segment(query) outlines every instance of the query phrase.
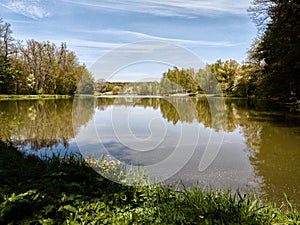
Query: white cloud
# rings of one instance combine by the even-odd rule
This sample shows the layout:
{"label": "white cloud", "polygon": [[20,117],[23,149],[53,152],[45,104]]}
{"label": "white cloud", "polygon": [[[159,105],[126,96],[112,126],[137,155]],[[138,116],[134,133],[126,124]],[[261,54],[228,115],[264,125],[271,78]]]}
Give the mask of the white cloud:
{"label": "white cloud", "polygon": [[[108,42],[96,41],[92,41],[76,39],[68,39],[67,44],[70,46],[82,47],[95,48],[107,49],[111,49],[119,47],[125,43]],[[64,41],[62,41],[55,41],[60,43]]]}
{"label": "white cloud", "polygon": [[4,0],[4,2],[0,3],[0,5],[16,13],[21,14],[27,17],[34,19],[40,19],[46,17],[48,17],[50,14],[45,8],[43,4],[48,1],[34,0]]}
{"label": "white cloud", "polygon": [[109,30],[99,30],[101,31],[93,30],[82,30],[79,32],[84,32],[96,34],[111,35],[113,36],[113,39],[127,39],[123,42],[135,42],[139,41],[152,40],[168,42],[173,42],[174,44],[187,45],[201,46],[216,47],[230,47],[239,45],[242,43],[234,43],[226,41],[217,41],[195,40],[183,39],[173,38],[169,38],[150,35],[143,33],[124,30],[113,30],[107,29]]}
{"label": "white cloud", "polygon": [[250,5],[250,1],[248,0],[233,1],[227,0],[215,0],[211,1],[205,0],[162,0],[160,1],[154,0],[103,0],[99,1],[93,0],[63,0],[66,2],[77,4],[90,7],[98,7],[106,9],[145,13],[164,16],[178,16],[182,17],[193,18],[201,15],[212,16],[224,13],[231,14],[239,14],[237,15],[246,14],[247,9]]}
{"label": "white cloud", "polygon": [[[133,43],[143,41],[157,41],[176,44],[180,46],[189,48],[198,47],[229,48],[235,46],[241,45],[241,43],[234,43],[226,41],[213,41],[195,40],[181,39],[167,38],[149,35],[142,33],[123,30],[89,30],[79,30],[79,32],[85,32],[93,34],[94,38],[98,35],[102,36],[111,37],[108,39],[114,40],[118,40],[117,42],[93,41],[89,40],[68,38],[67,44],[70,49],[74,50],[81,60],[88,66],[92,65],[96,60],[98,58],[109,52],[114,49],[124,46],[129,43]],[[139,47],[139,49],[129,48],[126,49],[126,53],[129,57],[135,54],[140,54],[140,50],[149,48],[149,46],[145,46],[144,48]],[[53,40],[58,46],[60,42],[64,42],[67,40]]]}

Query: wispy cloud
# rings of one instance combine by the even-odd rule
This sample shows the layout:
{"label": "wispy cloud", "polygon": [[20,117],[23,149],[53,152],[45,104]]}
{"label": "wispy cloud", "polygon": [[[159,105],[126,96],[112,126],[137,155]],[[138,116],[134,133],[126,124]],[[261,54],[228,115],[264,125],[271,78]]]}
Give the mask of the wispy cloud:
{"label": "wispy cloud", "polygon": [[34,19],[40,19],[46,17],[47,17],[51,14],[49,12],[44,5],[44,4],[49,1],[33,0],[3,0],[0,4],[2,6],[16,13],[21,14],[27,17]]}
{"label": "wispy cloud", "polygon": [[[77,39],[68,39],[67,43],[71,46],[82,47],[94,48],[109,49],[109,50],[115,48],[116,48],[126,43],[109,42],[97,41],[93,41]],[[65,42],[62,40],[58,40],[54,41],[57,43]]]}
{"label": "wispy cloud", "polygon": [[[78,32],[83,33],[88,33],[94,37],[93,41],[89,40],[68,38],[67,42],[69,47],[75,50],[79,57],[89,66],[93,64],[97,58],[115,49],[125,45],[129,43],[138,43],[142,41],[156,41],[170,43],[183,47],[192,48],[206,47],[215,48],[228,48],[240,45],[243,43],[234,43],[227,41],[216,41],[194,40],[162,37],[150,35],[143,33],[124,30],[114,30],[108,29],[106,30],[78,30]],[[144,46],[144,48],[135,49],[131,48],[126,49],[126,53],[129,57],[133,55],[140,54],[141,49],[146,49],[150,46]],[[115,40],[115,42],[109,42],[101,41],[101,39],[97,40],[97,36],[104,37],[111,40]],[[54,42],[58,44],[66,40],[55,40]]]}
{"label": "wispy cloud", "polygon": [[248,13],[246,11],[250,4],[249,0],[232,1],[228,0],[215,0],[211,1],[203,0],[163,0],[159,1],[155,0],[103,0],[100,1],[96,0],[62,0],[65,2],[81,5],[89,7],[100,7],[105,9],[116,10],[145,13],[163,16],[178,16],[182,17],[193,18],[197,17],[201,15],[212,16],[225,13],[230,14],[237,14],[239,15]]}
{"label": "wispy cloud", "polygon": [[206,46],[211,47],[230,47],[239,45],[242,43],[234,43],[227,41],[218,41],[196,40],[182,39],[174,38],[160,37],[158,36],[150,35],[143,33],[124,30],[111,30],[107,29],[109,30],[99,30],[101,31],[93,30],[83,30],[80,32],[85,32],[89,33],[107,35],[112,35],[114,39],[116,38],[121,39],[125,39],[127,40],[123,42],[129,42],[127,41],[133,42],[149,40],[154,40],[158,41],[171,42],[175,44],[186,45]]}

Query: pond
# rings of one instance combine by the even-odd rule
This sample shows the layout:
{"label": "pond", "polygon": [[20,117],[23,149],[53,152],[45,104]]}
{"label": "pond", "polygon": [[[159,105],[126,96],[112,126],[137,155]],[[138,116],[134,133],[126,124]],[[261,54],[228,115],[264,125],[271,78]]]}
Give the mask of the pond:
{"label": "pond", "polygon": [[197,183],[202,187],[229,188],[243,192],[251,192],[258,193],[271,199],[280,204],[284,198],[283,193],[287,194],[291,201],[299,206],[300,202],[300,115],[292,112],[288,108],[278,107],[254,100],[239,99],[172,97],[132,97],[124,96],[112,97],[76,98],[72,100],[18,100],[0,101],[0,138],[5,141],[11,141],[22,150],[41,155],[50,155],[58,152],[63,155],[72,152],[80,152],[83,156],[108,154],[113,158],[119,160],[124,164],[142,166],[149,169],[150,175],[167,183],[175,184],[181,181],[188,186]]}

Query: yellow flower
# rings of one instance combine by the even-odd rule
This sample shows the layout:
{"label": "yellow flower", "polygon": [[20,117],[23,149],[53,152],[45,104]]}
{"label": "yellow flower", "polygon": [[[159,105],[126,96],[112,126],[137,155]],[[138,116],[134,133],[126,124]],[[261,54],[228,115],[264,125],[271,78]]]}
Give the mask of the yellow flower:
{"label": "yellow flower", "polygon": [[204,219],[204,216],[200,215],[199,217],[200,219]]}

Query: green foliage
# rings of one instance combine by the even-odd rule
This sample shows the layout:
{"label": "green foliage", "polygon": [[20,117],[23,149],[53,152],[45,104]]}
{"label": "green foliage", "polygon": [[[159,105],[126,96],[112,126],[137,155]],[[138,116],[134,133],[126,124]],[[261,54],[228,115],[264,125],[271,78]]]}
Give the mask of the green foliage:
{"label": "green foliage", "polygon": [[[188,189],[184,187],[178,188],[160,185],[152,185],[131,187],[118,184],[106,179],[98,174],[76,155],[62,158],[55,156],[43,160],[33,156],[23,154],[12,147],[0,141],[0,171],[1,181],[0,188],[1,192],[0,203],[0,224],[7,224],[300,224],[300,215],[288,202],[288,210],[274,207],[268,203],[264,203],[254,196],[243,196],[229,192],[211,191],[202,190],[196,185],[194,189]],[[106,167],[112,163],[104,162]]]}
{"label": "green foliage", "polygon": [[103,92],[110,92],[114,89],[113,88],[109,83],[107,84],[106,85],[104,89]]}
{"label": "green foliage", "polygon": [[77,89],[79,81],[82,81],[79,86],[78,93],[88,94],[93,93],[93,79],[84,66],[80,65],[76,56],[73,52],[69,51],[65,43],[62,43],[59,47],[49,42],[38,42],[34,40],[29,40],[22,44],[20,42],[16,43],[12,36],[12,32],[10,28],[10,24],[3,23],[1,18],[0,21],[0,94],[66,94],[73,95]]}
{"label": "green foliage", "polygon": [[169,68],[168,72],[164,73],[162,78],[161,81],[161,93],[166,94],[186,93],[190,93],[192,92],[194,93],[200,90],[200,88],[198,84],[195,80],[195,73],[193,69],[183,69],[179,70],[176,66],[171,71]]}
{"label": "green foliage", "polygon": [[[295,0],[289,1],[282,1],[266,0],[268,1],[254,0],[254,7],[250,11],[255,22],[257,22],[258,28],[264,32],[252,50],[252,57],[263,63],[262,73],[263,77],[258,84],[258,90],[263,90],[258,93],[266,97],[271,97],[286,100],[300,98],[300,41],[299,37],[300,33],[300,2]],[[259,22],[263,19],[264,17],[264,22]]]}
{"label": "green foliage", "polygon": [[18,76],[18,72],[12,67],[10,62],[8,58],[4,58],[6,57],[0,55],[0,94],[4,94],[2,93],[9,94],[15,94],[15,82]]}
{"label": "green foliage", "polygon": [[98,80],[95,84],[95,91],[99,93],[108,93],[112,92],[112,94],[117,95],[119,94],[124,95],[157,95],[159,92],[159,84],[157,81],[147,82],[107,82],[104,80]]}

